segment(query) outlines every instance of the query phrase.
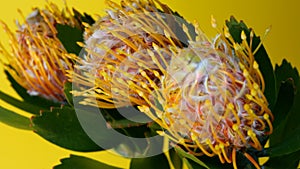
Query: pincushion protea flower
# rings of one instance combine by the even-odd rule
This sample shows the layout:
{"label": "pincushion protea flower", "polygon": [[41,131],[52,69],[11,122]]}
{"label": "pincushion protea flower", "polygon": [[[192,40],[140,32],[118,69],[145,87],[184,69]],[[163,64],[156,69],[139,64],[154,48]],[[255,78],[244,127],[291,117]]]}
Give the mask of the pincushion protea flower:
{"label": "pincushion protea flower", "polygon": [[[150,117],[166,130],[167,135],[174,141],[182,145],[188,152],[197,156],[204,154],[211,157],[217,155],[222,163],[233,163],[233,167],[237,169],[236,158],[236,151],[241,151],[253,163],[256,168],[260,168],[257,162],[244,150],[251,147],[258,150],[262,148],[259,138],[272,132],[272,126],[271,121],[273,117],[271,112],[268,107],[268,103],[263,93],[264,89],[264,80],[260,72],[259,67],[254,58],[254,53],[251,49],[251,44],[247,43],[245,34],[243,31],[241,37],[244,41],[240,44],[235,42],[225,26],[224,32],[216,37],[213,42],[209,42],[203,34],[199,34],[196,42],[191,42],[188,48],[179,50],[177,55],[172,58],[170,64],[166,70],[160,70],[165,73],[161,81],[161,87],[157,86],[150,97],[143,94],[143,91],[138,88],[135,89],[145,101],[146,99],[148,105],[140,105],[139,109]],[[253,31],[249,36],[253,37]],[[154,84],[148,77],[150,83]]]}
{"label": "pincushion protea flower", "polygon": [[56,35],[57,31],[54,25],[59,24],[67,25],[78,28],[79,24],[72,16],[71,12],[66,8],[65,12],[60,11],[56,5],[49,2],[45,9],[41,9],[35,8],[29,16],[25,19],[22,13],[19,11],[24,19],[24,24],[20,25],[17,22],[18,29],[15,33],[9,29],[7,25],[3,22],[1,23],[9,38],[12,52],[8,52],[0,43],[0,51],[6,58],[0,59],[4,62],[8,62],[8,66],[6,68],[16,81],[26,89],[30,95],[39,95],[45,98],[60,102],[64,101],[65,97],[63,91],[63,82],[67,79],[65,75],[67,70],[73,70],[72,61],[65,56],[66,51]]}
{"label": "pincushion protea flower", "polygon": [[[116,4],[111,1],[106,1],[110,8],[107,11],[108,15],[101,18],[94,26],[87,30],[85,34],[86,38],[85,43],[87,54],[84,55],[82,60],[78,60],[77,73],[70,75],[73,81],[82,88],[73,92],[74,96],[82,95],[86,98],[80,103],[105,108],[109,108],[120,107],[130,105],[142,105],[146,103],[135,91],[131,90],[127,83],[138,86],[150,86],[142,74],[145,73],[156,83],[156,79],[160,76],[160,72],[149,71],[146,69],[159,70],[158,65],[164,67],[170,59],[170,53],[169,46],[183,47],[188,35],[184,31],[188,30],[187,26],[180,23],[181,18],[177,18],[172,14],[174,13],[168,6],[157,1],[154,2],[150,0],[145,1],[131,0],[121,1],[121,5]],[[155,52],[158,47],[167,49],[159,53]],[[150,51],[151,55],[148,55]]]}

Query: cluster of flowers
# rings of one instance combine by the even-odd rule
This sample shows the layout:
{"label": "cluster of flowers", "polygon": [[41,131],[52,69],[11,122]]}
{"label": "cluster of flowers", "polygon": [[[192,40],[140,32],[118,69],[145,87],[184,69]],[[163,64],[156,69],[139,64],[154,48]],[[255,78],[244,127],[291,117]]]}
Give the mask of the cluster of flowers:
{"label": "cluster of flowers", "polygon": [[[55,5],[51,3],[44,9],[35,9],[18,28],[17,32],[13,33],[3,22],[2,24],[10,39],[11,53],[1,45],[0,50],[5,57],[0,59],[7,64],[5,68],[21,86],[25,88],[30,95],[37,95],[56,102],[65,103],[66,99],[63,91],[64,81],[70,81],[78,87],[72,91],[73,97],[82,96],[80,104],[102,108],[114,108],[130,106],[135,106],[140,112],[144,113],[163,128],[162,132],[169,137],[171,141],[182,146],[188,152],[196,156],[204,155],[211,156],[218,156],[221,162],[233,163],[233,167],[237,169],[236,158],[236,152],[241,151],[253,163],[256,168],[260,168],[256,161],[244,150],[247,148],[262,149],[259,138],[272,133],[272,114],[268,107],[268,102],[264,94],[265,84],[257,62],[254,57],[255,51],[252,46],[253,31],[248,38],[244,31],[241,35],[242,43],[235,42],[226,25],[221,29],[216,37],[212,39],[207,38],[196,23],[191,24],[158,0],[125,0],[118,4],[108,0],[107,15],[100,18],[92,25],[80,22],[67,7],[62,11]],[[68,52],[57,36],[56,24],[73,27],[84,30],[84,42],[77,44],[84,48],[80,56]],[[215,19],[212,19],[212,25],[216,27]]]}

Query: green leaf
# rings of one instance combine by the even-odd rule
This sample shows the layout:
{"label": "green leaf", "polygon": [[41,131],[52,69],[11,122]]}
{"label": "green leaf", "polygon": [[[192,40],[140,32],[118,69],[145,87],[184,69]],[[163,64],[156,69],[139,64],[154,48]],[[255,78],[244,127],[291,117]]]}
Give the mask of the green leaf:
{"label": "green leaf", "polygon": [[173,148],[169,150],[169,155],[172,163],[175,169],[182,169],[182,160],[181,158],[177,153],[174,148]]}
{"label": "green leaf", "polygon": [[[275,72],[277,88],[278,94],[276,104],[274,109],[272,112],[275,118],[273,124],[275,131],[278,127],[280,122],[284,121],[286,118],[290,110],[294,103],[294,97],[296,89],[296,87],[298,84],[300,80],[299,78],[299,74],[296,68],[293,68],[291,64],[284,59],[281,64],[280,66],[276,64],[275,68]],[[280,137],[274,137],[273,141],[278,142],[278,139],[280,139]],[[276,136],[276,130],[274,135]]]}
{"label": "green leaf", "polygon": [[56,106],[60,106],[60,103],[57,103],[38,96],[32,96],[28,94],[27,90],[17,83],[9,73],[8,71],[5,71],[5,75],[6,74],[9,81],[10,81],[11,85],[13,88],[24,101],[29,103],[41,106],[48,109],[49,107]]}
{"label": "green leaf", "polygon": [[[149,123],[147,122],[152,122],[152,120],[147,116],[136,109],[136,108],[128,106],[129,107],[124,107],[116,109],[100,109],[103,116],[107,122],[107,124],[111,127],[128,136],[135,137],[143,138],[145,135],[146,130],[150,130]],[[125,129],[126,132],[122,132],[122,129]],[[124,116],[122,115],[126,115],[126,119]],[[132,118],[132,121],[131,119],[127,118]],[[133,130],[132,131],[132,132],[129,131]]]}
{"label": "green leaf", "polygon": [[[146,125],[145,123],[141,123],[132,121],[127,119],[121,119],[117,120],[113,120],[110,122],[108,122],[111,127],[115,129],[122,128],[140,127],[141,126]],[[140,116],[142,120],[144,117],[143,115]],[[135,117],[138,118],[140,117]]]}
{"label": "green leaf", "polygon": [[1,90],[0,92],[0,99],[11,105],[15,107],[23,110],[30,113],[35,114],[39,114],[41,109],[44,108],[37,105],[34,105],[27,102],[21,101],[4,93]]}
{"label": "green leaf", "polygon": [[275,72],[277,88],[279,89],[281,83],[289,79],[293,79],[295,86],[297,86],[299,81],[299,74],[296,68],[291,65],[286,59],[283,59],[281,65],[276,64],[275,68]]}
{"label": "green leaf", "polygon": [[170,167],[166,156],[164,155],[166,154],[160,154],[158,155],[145,158],[133,158],[131,161],[130,165],[130,169],[170,169]]}
{"label": "green leaf", "polygon": [[[190,153],[185,152],[184,150],[177,146],[175,149],[181,158],[183,159],[184,163],[188,165],[192,169],[203,169],[207,168],[212,169],[232,169],[233,167],[233,165],[229,163],[224,163],[223,165],[218,157],[219,156],[210,157],[203,155],[205,156],[201,156],[197,157],[193,155]],[[237,167],[239,168],[248,169],[255,169],[254,165],[239,151],[237,151],[236,158]],[[257,159],[254,154],[248,151],[249,155],[250,153],[252,157],[257,160]]]}
{"label": "green leaf", "polygon": [[281,83],[279,90],[277,102],[273,114],[275,119],[273,123],[274,125],[274,131],[270,138],[270,148],[266,151],[273,157],[280,156],[286,154],[294,152],[300,149],[300,144],[297,143],[297,140],[300,133],[300,126],[297,118],[300,118],[300,108],[299,104],[300,100],[300,84],[299,75],[297,69],[292,67],[292,65],[285,60],[283,60],[280,66],[276,65],[275,72],[278,85]]}
{"label": "green leaf", "polygon": [[189,153],[186,152],[178,146],[173,147],[175,148],[175,150],[181,158],[186,158],[191,160],[195,162],[201,166],[208,169],[209,167],[203,162],[197,158],[193,155]]}
{"label": "green leaf", "polygon": [[72,88],[72,83],[68,81],[67,80],[64,84],[64,90],[63,90],[67,101],[69,104],[69,105],[73,106],[73,95],[71,94]]}
{"label": "green leaf", "polygon": [[[183,163],[187,166],[188,169],[194,169],[192,165],[190,163],[186,158],[182,158]],[[201,168],[200,169],[204,168],[203,167],[199,165]]]}
{"label": "green leaf", "polygon": [[83,33],[80,29],[71,27],[67,25],[57,24],[56,26],[57,32],[58,30],[57,36],[58,38],[61,42],[68,53],[73,53],[77,55],[79,55],[80,52],[82,48],[76,43],[79,42],[83,42]]}
{"label": "green leaf", "polygon": [[[258,50],[255,54],[255,59],[259,65],[260,70],[263,76],[265,83],[265,89],[264,94],[269,102],[269,106],[272,110],[275,103],[277,94],[276,93],[276,89],[275,78],[271,61],[263,45],[261,45]],[[250,35],[251,29],[248,28],[243,21],[238,22],[234,17],[231,17],[229,21],[226,21],[226,24],[229,29],[229,31],[231,35],[236,42],[241,43],[242,41],[241,36],[241,32],[244,31],[247,37],[248,44],[250,41]],[[252,51],[254,51],[258,46],[261,42],[260,37],[259,37],[255,35],[253,36],[252,45]]]}
{"label": "green leaf", "polygon": [[19,129],[28,130],[32,130],[32,128],[30,126],[30,119],[26,117],[9,110],[6,109],[0,106],[0,122],[1,122],[12,127]]}
{"label": "green leaf", "polygon": [[23,100],[21,101],[4,93],[5,92],[0,91],[0,99],[1,99],[9,104],[28,112],[34,114],[39,114],[40,112],[40,110],[47,110],[50,108],[48,107],[56,106],[60,106],[60,103],[56,103],[50,100],[45,99],[38,96],[32,96],[28,94],[26,89],[25,89],[15,81],[8,71],[5,71],[7,78],[10,82],[12,87],[18,94]]}
{"label": "green leaf", "polygon": [[195,28],[193,24],[190,23],[185,19],[177,12],[172,12],[172,16],[173,14],[177,23],[172,26],[171,28],[172,30],[175,34],[178,39],[179,40],[180,40],[183,46],[186,47],[189,45],[189,41],[187,36],[185,32],[183,31],[182,26],[183,25],[185,25],[187,28],[189,34],[193,40],[195,40],[197,35],[196,31],[195,33]]}
{"label": "green leaf", "polygon": [[70,157],[69,158],[65,158],[61,160],[61,164],[54,167],[53,169],[120,169],[120,168],[108,165],[98,161],[84,157],[75,155],[70,155]]}
{"label": "green leaf", "polygon": [[[40,116],[36,116],[32,118],[32,125],[36,133],[47,140],[61,147],[76,151],[87,152],[103,150],[99,146],[92,141],[82,128],[77,118],[75,110],[72,107],[65,106],[61,108],[53,108],[49,111],[42,112]],[[93,117],[93,115],[87,112],[85,115]]]}
{"label": "green leaf", "polygon": [[[128,128],[114,129],[119,133],[124,135],[124,139],[122,139],[122,142],[116,147],[114,147],[114,150],[120,154],[126,157],[138,157],[148,155],[152,155],[152,153],[157,151],[158,150],[160,146],[162,149],[162,144],[163,138],[159,136],[149,139],[147,139],[154,136],[158,134],[156,133],[152,133],[152,130],[146,125],[142,125],[144,126],[132,127]],[[134,139],[136,138],[145,138],[143,139]]]}
{"label": "green leaf", "polygon": [[[237,151],[236,156],[236,158],[237,168],[250,169],[256,169],[256,168],[252,163],[252,162],[247,159],[244,154],[245,153],[241,151]],[[252,148],[247,148],[247,151],[246,151],[259,165],[258,158],[254,152],[254,151],[258,151],[256,149]]]}
{"label": "green leaf", "polygon": [[202,166],[195,162],[191,160],[190,161],[186,158],[181,159],[183,160],[183,161],[186,165],[188,169],[204,169],[206,168]]}
{"label": "green leaf", "polygon": [[[219,158],[217,157],[219,156],[209,157],[204,155],[204,156],[197,157],[201,160],[201,161],[205,163],[206,166],[208,166],[208,168],[213,169],[231,169],[233,168],[232,164],[228,163],[224,163],[224,164],[221,163]],[[240,162],[237,162],[238,168],[244,168],[244,166],[240,166],[239,163]],[[192,165],[194,164],[192,163],[191,163]],[[191,161],[190,159],[189,161]]]}
{"label": "green leaf", "polygon": [[293,105],[289,113],[288,112],[287,120],[284,131],[285,131],[283,137],[286,138],[293,138],[292,132],[298,128],[300,127],[299,118],[300,120],[300,88],[300,84],[298,81],[297,85],[298,84],[296,88],[296,93],[294,99]]}
{"label": "green leaf", "polygon": [[268,160],[264,165],[264,168],[271,169],[297,169],[299,164],[300,151],[296,151],[298,152],[290,153],[292,154],[277,157],[273,157]]}
{"label": "green leaf", "polygon": [[80,23],[84,22],[90,24],[88,25],[92,25],[96,22],[95,21],[91,16],[86,13],[83,14],[83,16],[80,12],[73,8],[74,17],[76,18],[79,23]]}
{"label": "green leaf", "polygon": [[[266,150],[268,154],[272,157],[274,157],[286,155],[290,154],[297,151],[300,151],[300,126],[298,126],[298,128],[292,131],[290,135],[294,136],[293,137],[285,140],[281,142],[276,145],[272,145],[271,147]],[[300,157],[299,158],[300,160]]]}
{"label": "green leaf", "polygon": [[274,157],[282,155],[291,153],[299,150],[300,148],[299,140],[300,130],[299,117],[300,119],[300,104],[299,106],[300,100],[300,84],[298,83],[297,93],[293,102],[293,106],[292,107],[288,113],[285,118],[281,119],[280,123],[276,129],[275,129],[273,134],[270,137],[270,147],[268,150],[269,156]]}
{"label": "green leaf", "polygon": [[[290,83],[282,83],[281,88],[286,87],[283,85],[288,85],[293,86],[294,99],[289,98],[291,94],[287,94],[284,96],[277,96],[283,100],[285,99],[289,101],[281,102],[284,103],[280,106],[291,106],[291,108],[282,108],[284,114],[277,114],[275,112],[274,116],[277,115],[278,120],[274,122],[275,128],[273,133],[270,137],[270,147],[266,151],[270,158],[266,164],[267,167],[278,169],[281,168],[296,168],[298,165],[300,157],[300,146],[299,142],[300,128],[299,120],[300,116],[300,84],[299,75],[297,69],[293,68],[285,59],[279,67],[277,64],[275,72],[276,72],[277,84],[285,80]],[[288,89],[288,92],[291,93],[291,89]],[[290,101],[291,103],[286,103]],[[292,106],[290,104],[292,103]]]}
{"label": "green leaf", "polygon": [[278,142],[281,136],[279,130],[280,132],[279,124],[285,120],[288,114],[288,113],[292,107],[294,102],[294,90],[295,90],[294,86],[294,82],[290,79],[288,79],[288,80],[281,83],[278,91],[278,95],[274,110],[272,112],[274,116],[273,126],[274,130],[272,137],[273,140]]}
{"label": "green leaf", "polygon": [[[217,156],[212,157],[204,156],[200,156],[202,157],[198,157],[201,161],[205,162],[205,163],[209,169],[233,169],[233,168],[232,164],[226,163],[222,164]],[[192,160],[187,158],[183,158],[184,163],[188,166],[189,169],[205,169],[207,168],[203,166],[198,164],[198,163]],[[247,169],[244,167],[239,167],[238,165],[238,168],[242,168]]]}

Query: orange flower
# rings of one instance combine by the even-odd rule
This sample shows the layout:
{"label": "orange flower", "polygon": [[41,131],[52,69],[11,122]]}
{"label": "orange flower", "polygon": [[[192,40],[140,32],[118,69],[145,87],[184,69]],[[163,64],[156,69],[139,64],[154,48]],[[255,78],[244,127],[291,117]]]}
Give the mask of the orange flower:
{"label": "orange flower", "polygon": [[[6,68],[16,81],[26,89],[30,95],[39,95],[45,98],[60,102],[64,101],[65,97],[63,91],[63,82],[67,79],[65,75],[67,70],[73,70],[72,62],[65,56],[66,51],[57,37],[57,31],[54,24],[64,24],[72,26],[78,26],[79,24],[75,19],[71,17],[71,14],[66,7],[66,13],[59,10],[55,4],[49,3],[46,9],[33,9],[33,12],[25,19],[24,17],[24,24],[21,25],[17,24],[18,29],[15,33],[9,29],[5,23],[1,22],[1,23],[9,38],[11,52],[8,52],[0,43],[0,51],[6,57],[6,61],[3,57],[2,61],[8,63]],[[23,16],[21,12],[19,13]]]}

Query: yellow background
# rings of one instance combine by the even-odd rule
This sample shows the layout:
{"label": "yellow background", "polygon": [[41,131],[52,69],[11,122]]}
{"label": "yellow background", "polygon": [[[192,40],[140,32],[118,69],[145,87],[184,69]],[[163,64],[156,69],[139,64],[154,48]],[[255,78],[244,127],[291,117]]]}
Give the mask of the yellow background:
{"label": "yellow background", "polygon": [[[242,19],[250,26],[254,28],[256,34],[263,35],[266,28],[272,25],[272,29],[264,42],[264,44],[272,60],[273,64],[281,62],[282,58],[286,58],[300,69],[300,5],[299,0],[253,0],[249,1],[233,0],[209,0],[205,1],[201,0],[162,0],[167,3],[174,9],[191,21],[195,19],[199,21],[201,27],[211,38],[217,32],[210,27],[210,16],[213,15],[217,20],[220,28],[223,24],[225,19],[229,18],[230,15],[234,15],[238,20]],[[67,156],[71,153],[79,154],[81,153],[71,152],[60,148],[47,142],[32,132],[18,130],[0,123],[0,169],[50,169],[54,165],[59,163],[59,159]],[[0,19],[4,21],[14,28],[14,20],[20,17],[17,12],[18,8],[22,10],[24,14],[28,14],[31,8],[35,6],[42,7],[46,1],[18,0],[12,0],[4,1],[2,0],[0,4]],[[70,7],[74,6],[79,10],[94,14],[103,14],[103,9],[104,5],[103,0],[67,0]],[[105,153],[87,153],[89,157],[94,158],[101,161],[105,161],[117,166],[126,168],[129,164],[129,160],[117,157],[112,154],[103,152]],[[9,87],[9,83],[4,79],[3,68],[0,66],[0,89],[10,94],[15,95],[14,91]],[[7,44],[6,37],[2,30],[0,33],[0,42]],[[57,4],[63,5],[63,0],[54,0]],[[1,106],[12,108],[7,105],[0,101]]]}

